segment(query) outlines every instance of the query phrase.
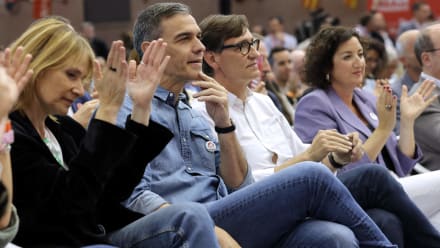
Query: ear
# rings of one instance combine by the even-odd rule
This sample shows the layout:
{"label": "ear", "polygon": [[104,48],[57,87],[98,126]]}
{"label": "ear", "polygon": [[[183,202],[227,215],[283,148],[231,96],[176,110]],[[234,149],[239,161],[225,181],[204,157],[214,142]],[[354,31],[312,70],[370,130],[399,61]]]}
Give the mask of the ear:
{"label": "ear", "polygon": [[215,70],[219,68],[218,62],[218,58],[217,58],[215,53],[211,51],[206,51],[204,54],[204,60],[209,66]]}
{"label": "ear", "polygon": [[422,66],[422,67],[429,66],[430,66],[432,61],[431,62],[431,57],[428,52],[422,52],[421,56]]}
{"label": "ear", "polygon": [[142,41],[141,48],[144,53],[150,44],[150,41],[144,41],[143,43]]}

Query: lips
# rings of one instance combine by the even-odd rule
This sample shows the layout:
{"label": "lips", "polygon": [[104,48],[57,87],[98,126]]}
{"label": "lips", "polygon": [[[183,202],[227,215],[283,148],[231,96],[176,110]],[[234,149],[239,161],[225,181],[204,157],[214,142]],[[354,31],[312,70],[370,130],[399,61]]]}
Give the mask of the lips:
{"label": "lips", "polygon": [[73,100],[66,98],[62,98],[62,100],[68,104],[70,106],[73,102],[75,100]]}
{"label": "lips", "polygon": [[189,64],[197,63],[201,63],[204,61],[201,59],[198,59],[194,60],[188,61]]}
{"label": "lips", "polygon": [[253,63],[251,64],[250,64],[246,66],[247,68],[252,67],[257,67],[257,63]]}

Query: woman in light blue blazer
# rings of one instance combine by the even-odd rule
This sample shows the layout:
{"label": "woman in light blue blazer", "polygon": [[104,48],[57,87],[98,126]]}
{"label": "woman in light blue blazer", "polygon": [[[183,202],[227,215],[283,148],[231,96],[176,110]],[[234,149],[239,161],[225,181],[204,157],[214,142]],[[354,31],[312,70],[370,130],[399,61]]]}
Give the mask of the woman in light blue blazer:
{"label": "woman in light blue blazer", "polygon": [[[436,97],[430,95],[434,87],[433,82],[425,81],[418,91],[408,97],[406,86],[402,86],[400,140],[392,133],[396,122],[396,108],[397,100],[388,85],[382,88],[377,98],[371,94],[358,88],[363,78],[365,71],[364,49],[358,34],[352,29],[341,27],[329,27],[322,30],[315,36],[307,50],[305,66],[306,70],[306,78],[316,89],[301,99],[297,106],[295,118],[295,130],[304,143],[310,143],[317,132],[324,129],[335,129],[341,133],[359,132],[359,136],[363,141],[364,156],[359,162],[347,164],[339,173],[349,170],[367,162],[374,162],[381,166],[385,166],[399,177],[407,176],[415,165],[422,155],[414,140],[414,121],[421,113]],[[426,174],[408,177],[399,180],[409,195],[428,217],[438,230],[440,229],[440,204],[438,200],[440,196],[440,172],[432,172]]]}

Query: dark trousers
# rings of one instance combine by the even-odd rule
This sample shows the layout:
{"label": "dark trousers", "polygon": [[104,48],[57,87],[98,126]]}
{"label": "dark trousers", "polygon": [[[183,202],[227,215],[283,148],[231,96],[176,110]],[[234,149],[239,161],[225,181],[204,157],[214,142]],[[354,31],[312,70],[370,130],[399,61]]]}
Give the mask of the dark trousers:
{"label": "dark trousers", "polygon": [[394,179],[384,167],[373,164],[366,164],[366,165],[343,173],[337,176],[348,189],[359,204],[365,210],[381,229],[391,242],[402,247],[423,247],[427,248],[432,247],[440,248],[440,234],[407,195],[398,181]]}

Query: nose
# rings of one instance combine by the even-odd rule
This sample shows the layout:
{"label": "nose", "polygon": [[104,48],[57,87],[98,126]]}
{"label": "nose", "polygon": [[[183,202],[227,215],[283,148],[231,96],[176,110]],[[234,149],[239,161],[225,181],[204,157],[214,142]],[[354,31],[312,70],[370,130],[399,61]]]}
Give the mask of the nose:
{"label": "nose", "polygon": [[355,62],[354,65],[355,67],[359,67],[365,65],[365,61],[363,57],[359,56],[356,56]]}
{"label": "nose", "polygon": [[72,91],[77,97],[82,96],[84,95],[85,91],[82,80],[80,80],[80,79],[76,81],[73,88],[72,87]]}
{"label": "nose", "polygon": [[252,45],[250,48],[250,52],[248,53],[248,57],[252,59],[255,59],[259,57],[260,55],[260,54],[255,45]]}
{"label": "nose", "polygon": [[195,39],[196,41],[196,43],[193,49],[194,52],[197,53],[203,52],[207,49],[206,48],[203,43],[202,43],[200,39]]}

